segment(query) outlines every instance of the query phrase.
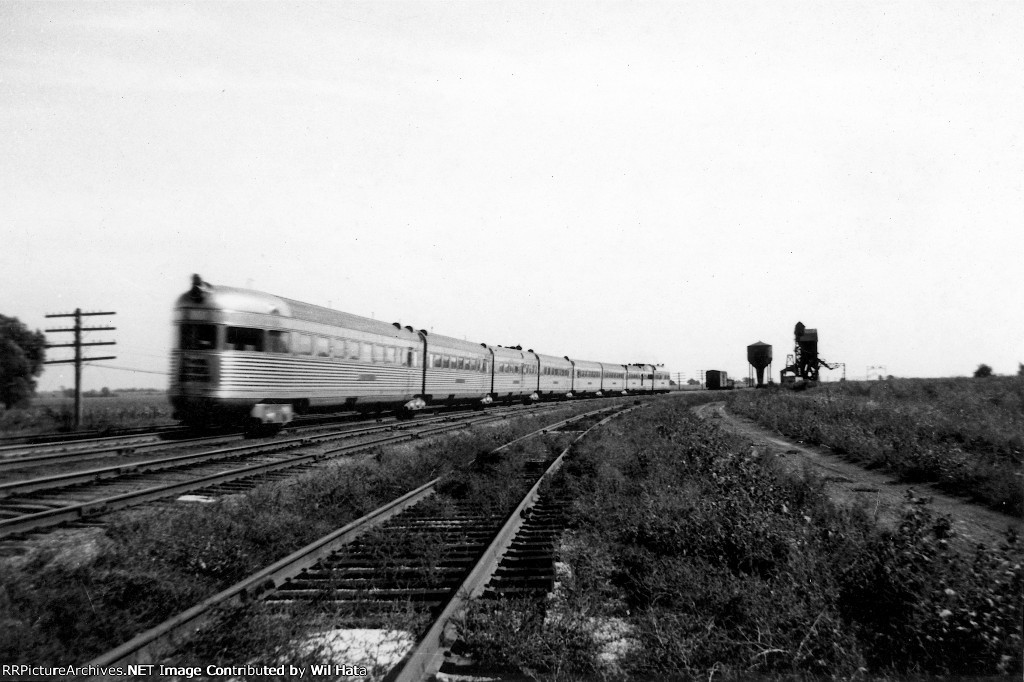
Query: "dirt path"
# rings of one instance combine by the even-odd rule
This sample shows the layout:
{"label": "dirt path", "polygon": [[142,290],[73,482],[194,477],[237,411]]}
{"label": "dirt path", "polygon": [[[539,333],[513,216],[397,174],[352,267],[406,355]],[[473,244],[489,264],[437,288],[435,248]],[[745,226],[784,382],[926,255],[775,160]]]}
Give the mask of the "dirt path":
{"label": "dirt path", "polygon": [[897,482],[886,474],[864,469],[843,459],[825,448],[804,445],[777,435],[744,418],[727,412],[723,403],[710,403],[694,408],[697,416],[716,421],[728,430],[748,438],[754,447],[775,455],[784,466],[793,471],[800,471],[809,466],[817,470],[827,483],[827,489],[833,500],[846,505],[863,505],[883,523],[893,526],[907,500],[907,492],[912,490],[916,496],[932,498],[930,506],[937,513],[950,516],[959,537],[972,544],[981,543],[991,546],[999,543],[1008,527],[1013,526],[1019,533],[1024,531],[1024,524],[1021,519],[990,510],[938,491],[925,484],[910,485]]}

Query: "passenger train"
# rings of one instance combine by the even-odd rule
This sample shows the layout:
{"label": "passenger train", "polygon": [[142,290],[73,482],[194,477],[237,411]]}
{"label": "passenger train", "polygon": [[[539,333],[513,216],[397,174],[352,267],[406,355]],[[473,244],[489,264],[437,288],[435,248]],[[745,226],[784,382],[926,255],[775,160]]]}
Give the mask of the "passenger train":
{"label": "passenger train", "polygon": [[669,371],[651,364],[627,365],[571,359],[521,349],[470,342],[395,323],[387,323],[247,289],[211,285],[194,274],[191,289],[178,298],[174,311],[175,340],[171,360],[170,398],[176,419],[196,426],[242,422],[254,429],[275,429],[291,421],[294,415],[319,407],[367,411],[394,407],[403,418],[429,405],[471,403],[479,407],[496,402],[535,401],[562,398],[668,392]]}

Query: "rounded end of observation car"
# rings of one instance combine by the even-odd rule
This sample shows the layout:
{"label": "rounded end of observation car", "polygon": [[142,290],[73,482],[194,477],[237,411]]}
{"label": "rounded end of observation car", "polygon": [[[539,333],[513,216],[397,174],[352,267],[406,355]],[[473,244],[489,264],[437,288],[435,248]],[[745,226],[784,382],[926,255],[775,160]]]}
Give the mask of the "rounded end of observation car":
{"label": "rounded end of observation car", "polygon": [[291,308],[287,300],[268,294],[252,290],[211,284],[203,280],[199,274],[193,274],[191,288],[177,299],[174,309],[196,309],[229,310],[237,312],[260,313],[291,317]]}

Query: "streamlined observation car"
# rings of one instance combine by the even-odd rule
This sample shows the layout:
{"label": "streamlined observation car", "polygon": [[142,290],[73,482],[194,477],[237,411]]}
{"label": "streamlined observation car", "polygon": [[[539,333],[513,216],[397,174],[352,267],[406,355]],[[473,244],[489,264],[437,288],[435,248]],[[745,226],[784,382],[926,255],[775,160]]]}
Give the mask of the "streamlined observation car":
{"label": "streamlined observation car", "polygon": [[172,352],[170,398],[177,418],[189,423],[222,423],[248,417],[263,423],[287,423],[295,412],[314,406],[346,406],[358,409],[386,403],[413,403],[422,391],[424,333],[403,327],[258,292],[208,284],[196,276],[191,289],[176,301],[174,321],[177,340]]}

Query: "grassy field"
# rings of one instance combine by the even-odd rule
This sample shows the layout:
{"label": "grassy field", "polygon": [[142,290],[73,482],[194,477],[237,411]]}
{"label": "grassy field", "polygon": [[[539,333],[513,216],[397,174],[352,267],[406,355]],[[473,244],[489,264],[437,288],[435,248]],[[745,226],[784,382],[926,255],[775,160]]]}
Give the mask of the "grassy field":
{"label": "grassy field", "polygon": [[[113,397],[83,397],[83,414],[82,429],[100,431],[123,428],[163,425],[176,423],[171,419],[172,410],[165,391],[127,391],[119,394],[115,392]],[[36,397],[29,407],[5,410],[0,406],[0,435],[28,435],[68,431],[72,430],[74,415],[74,400],[70,398],[48,395]]]}
{"label": "grassy field", "polygon": [[478,602],[462,624],[462,634],[475,659],[504,665],[538,679],[759,679],[904,679],[905,675],[986,674],[1020,676],[1024,577],[1017,540],[964,557],[951,547],[949,520],[934,516],[920,500],[909,500],[902,524],[893,533],[877,528],[867,512],[834,508],[817,480],[784,476],[769,459],[750,455],[750,447],[689,413],[683,401],[652,406],[621,420],[578,447],[556,486],[575,497],[569,532],[560,544],[561,580],[546,608],[511,600]]}
{"label": "grassy field", "polygon": [[780,390],[735,392],[729,398],[730,409],[784,435],[814,444],[825,445],[854,462],[891,472],[904,482],[930,482],[951,493],[966,496],[1000,511],[1016,515],[1024,514],[1024,479],[1021,472],[1024,459],[1024,379],[1016,377],[992,377],[980,379],[901,379],[886,381],[824,384],[801,391]]}
{"label": "grassy field", "polygon": [[[109,525],[68,542],[56,537],[29,556],[0,561],[0,662],[9,663],[55,664],[73,659],[81,664],[297,549],[435,477],[456,475],[456,465],[514,438],[594,406],[566,406],[555,413],[522,416],[501,424],[387,449],[361,461],[338,460],[336,464],[290,480],[260,486],[249,493],[227,498],[212,504],[182,504],[178,509],[136,510],[118,514]],[[266,632],[236,632],[238,638],[267,643]]]}

